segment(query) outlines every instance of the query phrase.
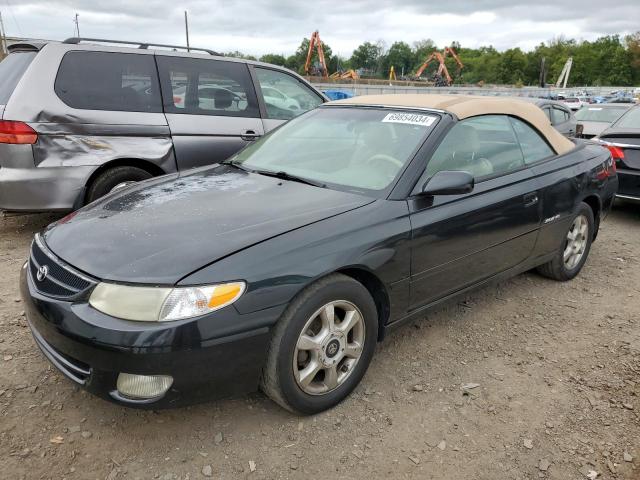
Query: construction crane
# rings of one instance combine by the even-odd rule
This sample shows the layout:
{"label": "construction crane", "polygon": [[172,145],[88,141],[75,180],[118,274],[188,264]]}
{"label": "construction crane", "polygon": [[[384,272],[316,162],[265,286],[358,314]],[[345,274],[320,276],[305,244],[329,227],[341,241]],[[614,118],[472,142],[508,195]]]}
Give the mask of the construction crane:
{"label": "construction crane", "polygon": [[[306,60],[304,67],[304,72],[308,75],[320,73],[320,75],[315,75],[325,78],[329,78],[328,71],[325,59],[322,41],[317,30],[312,33]],[[319,67],[320,68],[312,67],[312,59],[314,48],[317,52]]]}
{"label": "construction crane", "polygon": [[437,86],[448,86],[452,84],[453,80],[446,66],[445,60],[447,55],[452,56],[458,65],[458,75],[464,66],[453,48],[449,47],[445,47],[444,54],[436,50],[433,51],[419,68],[414,75],[415,79],[419,79],[424,71],[435,59],[439,64],[437,71],[434,75],[434,80]]}
{"label": "construction crane", "polygon": [[560,88],[562,83],[562,88],[566,88],[570,73],[572,66],[573,61],[572,57],[569,57],[566,62],[556,83],[556,88]]}

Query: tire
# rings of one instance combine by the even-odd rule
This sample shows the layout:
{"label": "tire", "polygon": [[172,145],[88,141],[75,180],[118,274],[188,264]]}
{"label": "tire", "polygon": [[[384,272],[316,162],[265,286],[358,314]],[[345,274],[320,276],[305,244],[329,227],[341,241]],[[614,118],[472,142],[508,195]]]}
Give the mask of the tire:
{"label": "tire", "polygon": [[[575,214],[565,237],[554,258],[547,263],[536,268],[541,275],[559,281],[567,281],[573,279],[582,269],[587,259],[594,236],[595,226],[593,212],[589,206],[585,203],[581,203],[576,214]],[[582,253],[577,260],[574,256],[575,264],[571,261],[566,261],[565,254],[568,249],[570,241],[569,236],[578,229],[577,223],[580,219],[585,222],[586,228],[582,245]],[[577,233],[581,237],[584,235]]]}
{"label": "tire", "polygon": [[99,174],[93,181],[88,188],[86,196],[86,203],[90,203],[111,192],[116,186],[131,182],[137,182],[151,178],[153,175],[147,171],[140,168],[128,166],[118,166],[109,169]]}
{"label": "tire", "polygon": [[[275,326],[261,380],[261,388],[266,395],[287,410],[303,414],[315,414],[336,405],[349,395],[364,376],[373,355],[378,333],[378,316],[374,301],[365,287],[354,279],[342,274],[332,274],[307,287],[293,299]],[[325,306],[333,304],[337,328],[343,325],[349,311],[354,313],[349,318],[358,319],[345,336],[338,330],[335,337],[325,329]],[[322,365],[319,358],[326,362],[338,362],[333,366],[318,371],[306,387],[300,384],[306,362],[306,369],[314,361]],[[303,333],[322,345],[311,349],[299,349]],[[355,351],[352,346],[363,343],[356,361],[351,356]],[[331,376],[336,382],[332,388],[327,387],[332,383]],[[337,372],[332,376],[329,371]],[[317,331],[321,325],[323,330]]]}

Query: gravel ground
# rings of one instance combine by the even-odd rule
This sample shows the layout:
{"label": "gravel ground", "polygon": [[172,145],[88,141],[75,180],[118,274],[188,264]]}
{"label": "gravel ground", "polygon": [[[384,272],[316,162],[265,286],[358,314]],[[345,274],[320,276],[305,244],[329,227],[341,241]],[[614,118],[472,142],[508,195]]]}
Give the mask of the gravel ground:
{"label": "gravel ground", "polygon": [[27,327],[18,293],[18,272],[27,255],[31,235],[55,217],[39,215],[0,218],[0,478],[115,479],[285,478],[554,479],[640,479],[640,205],[618,205],[603,225],[583,273],[573,281],[561,284],[529,273],[458,299],[390,335],[379,347],[366,377],[350,398],[334,409],[313,417],[298,417],[282,410],[259,393],[184,409],[157,412],[126,409],[88,395],[56,372],[37,350]]}

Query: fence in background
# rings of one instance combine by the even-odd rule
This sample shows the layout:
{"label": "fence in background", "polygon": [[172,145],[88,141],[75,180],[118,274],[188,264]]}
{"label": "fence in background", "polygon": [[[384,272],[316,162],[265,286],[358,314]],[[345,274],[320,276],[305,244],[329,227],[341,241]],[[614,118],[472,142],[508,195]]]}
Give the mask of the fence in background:
{"label": "fence in background", "polygon": [[374,85],[351,83],[314,83],[315,87],[321,90],[337,90],[359,95],[392,94],[451,94],[497,96],[513,96],[536,97],[547,96],[553,93],[563,93],[570,96],[586,90],[591,96],[608,95],[614,91],[633,91],[631,87],[582,87],[562,89],[552,88],[526,87],[521,88],[496,86],[474,87],[455,86],[447,87],[412,86],[390,85]]}

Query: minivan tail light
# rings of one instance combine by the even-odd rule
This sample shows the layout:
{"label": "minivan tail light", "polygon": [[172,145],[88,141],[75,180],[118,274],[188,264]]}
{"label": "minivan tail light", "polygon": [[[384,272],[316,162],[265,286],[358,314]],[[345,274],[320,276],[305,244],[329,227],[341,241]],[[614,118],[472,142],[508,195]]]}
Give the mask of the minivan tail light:
{"label": "minivan tail light", "polygon": [[30,126],[23,122],[4,120],[0,120],[0,143],[9,144],[35,144],[38,138],[37,132]]}

